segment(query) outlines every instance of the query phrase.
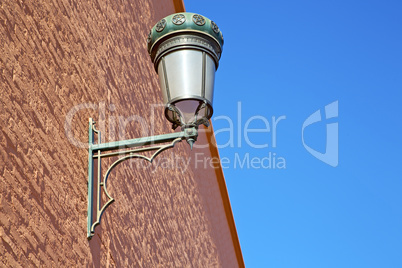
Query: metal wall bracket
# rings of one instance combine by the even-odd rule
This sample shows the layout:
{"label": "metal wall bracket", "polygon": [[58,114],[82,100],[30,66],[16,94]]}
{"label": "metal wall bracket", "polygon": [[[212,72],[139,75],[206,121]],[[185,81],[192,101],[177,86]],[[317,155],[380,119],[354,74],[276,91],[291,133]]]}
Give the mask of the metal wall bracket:
{"label": "metal wall bracket", "polygon": [[[89,117],[89,136],[88,159],[88,209],[87,232],[87,238],[91,239],[94,234],[96,226],[100,224],[102,215],[106,209],[115,200],[109,194],[107,190],[107,180],[110,173],[117,165],[126,160],[134,158],[140,158],[152,163],[153,159],[164,150],[174,147],[176,143],[186,139],[191,146],[196,139],[198,134],[197,127],[186,128],[180,132],[140,138],[106,143],[101,143],[101,132],[95,128],[95,121]],[[101,158],[120,156],[116,161],[112,163],[106,172],[102,181],[101,164]],[[108,199],[102,206],[101,193],[102,187]],[[97,181],[94,180],[94,161],[97,161]],[[149,157],[138,154],[147,151],[156,151]],[[94,145],[94,137],[97,133],[98,143]],[[94,201],[94,189],[96,189],[96,198]]]}

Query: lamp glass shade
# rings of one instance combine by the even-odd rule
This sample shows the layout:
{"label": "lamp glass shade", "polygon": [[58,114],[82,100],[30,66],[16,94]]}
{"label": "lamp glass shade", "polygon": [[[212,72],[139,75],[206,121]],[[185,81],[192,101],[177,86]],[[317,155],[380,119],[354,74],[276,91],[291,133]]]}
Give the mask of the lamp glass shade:
{"label": "lamp glass shade", "polygon": [[[169,106],[174,105],[182,120],[181,124],[199,124],[201,121],[210,119],[209,114],[212,116],[212,109],[214,86],[215,72],[216,68],[213,58],[205,52],[192,49],[182,49],[168,54],[161,59],[158,66],[158,72],[164,103]],[[198,109],[201,104],[205,104],[209,112],[202,114]],[[173,114],[167,111],[166,115],[171,122],[176,120]]]}

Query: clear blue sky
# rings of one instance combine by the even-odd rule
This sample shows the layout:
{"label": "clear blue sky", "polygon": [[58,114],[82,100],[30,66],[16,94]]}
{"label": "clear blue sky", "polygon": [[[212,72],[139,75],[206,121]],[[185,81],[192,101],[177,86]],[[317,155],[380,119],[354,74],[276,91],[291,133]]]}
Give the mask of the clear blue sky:
{"label": "clear blue sky", "polygon": [[[402,1],[239,1],[185,0],[186,11],[203,14],[216,22],[224,34],[225,42],[223,54],[216,77],[213,122],[221,157],[227,160],[224,172],[246,267],[337,267],[402,267],[402,39]],[[334,137],[338,139],[337,153],[332,150],[330,158],[340,161],[334,167],[316,158],[302,145],[302,124],[317,110],[321,111],[321,120],[304,127],[304,143],[313,150],[326,153],[326,143],[336,144]],[[333,118],[326,119],[325,106],[338,100],[338,116],[332,111]],[[286,116],[276,127],[276,147],[273,143],[273,117]],[[286,161],[286,168],[273,168],[273,155],[277,160]],[[243,133],[249,119],[247,129],[267,129],[267,121],[271,131]],[[336,133],[333,128],[327,131],[327,124],[340,127]],[[238,118],[238,105],[241,105],[241,124]],[[228,117],[233,123],[233,131],[229,131],[230,123]],[[267,165],[271,154],[271,168]],[[233,136],[233,147],[229,144]]]}

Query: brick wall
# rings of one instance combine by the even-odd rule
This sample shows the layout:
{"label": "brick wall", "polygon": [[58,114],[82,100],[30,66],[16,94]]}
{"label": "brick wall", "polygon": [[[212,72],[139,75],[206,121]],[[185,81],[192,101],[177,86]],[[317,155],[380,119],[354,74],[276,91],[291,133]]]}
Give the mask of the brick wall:
{"label": "brick wall", "polygon": [[[79,147],[87,142],[88,117],[93,117],[104,134],[104,141],[170,132],[170,126],[162,115],[162,108],[151,109],[152,105],[162,103],[157,77],[146,51],[146,37],[150,28],[161,18],[174,12],[181,1],[143,0],[94,0],[82,1],[60,0],[0,1],[0,233],[0,266],[11,267],[83,267],[153,267],[186,266],[207,267],[218,266],[235,267],[241,258],[233,223],[228,215],[228,203],[221,199],[227,189],[217,179],[217,171],[211,168],[196,167],[195,152],[208,157],[217,152],[207,147],[190,151],[187,144],[179,144],[170,151],[164,152],[156,166],[130,162],[123,164],[113,172],[108,183],[108,191],[116,200],[106,211],[93,239],[86,240],[87,210],[87,149]],[[191,159],[189,169],[184,162],[172,166],[175,159]],[[199,144],[208,144],[208,135],[200,134]],[[112,162],[110,158],[103,163],[103,170]],[[150,133],[150,126],[154,126],[154,133]]]}

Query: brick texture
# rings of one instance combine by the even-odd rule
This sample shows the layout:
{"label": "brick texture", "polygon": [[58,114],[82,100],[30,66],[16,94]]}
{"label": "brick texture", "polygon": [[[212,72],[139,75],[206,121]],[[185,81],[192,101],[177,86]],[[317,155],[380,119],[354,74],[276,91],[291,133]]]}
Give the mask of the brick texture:
{"label": "brick texture", "polygon": [[[103,131],[103,141],[165,133],[171,131],[160,106],[152,110],[153,105],[162,103],[157,77],[146,51],[146,38],[149,30],[160,18],[175,12],[175,1],[149,0],[87,0],[81,1],[59,0],[0,1],[0,244],[0,267],[236,267],[238,263],[233,240],[214,168],[200,165],[196,158],[212,157],[205,134],[201,133],[198,144],[207,146],[190,151],[187,144],[181,143],[171,150],[161,154],[152,165],[135,161],[123,163],[111,175],[108,182],[108,191],[116,200],[106,211],[93,239],[86,240],[87,210],[87,150],[83,148],[88,138],[88,118],[92,117],[98,122],[97,127]],[[113,159],[106,159],[102,165],[104,170],[112,163]],[[190,159],[189,169],[182,159]]]}

